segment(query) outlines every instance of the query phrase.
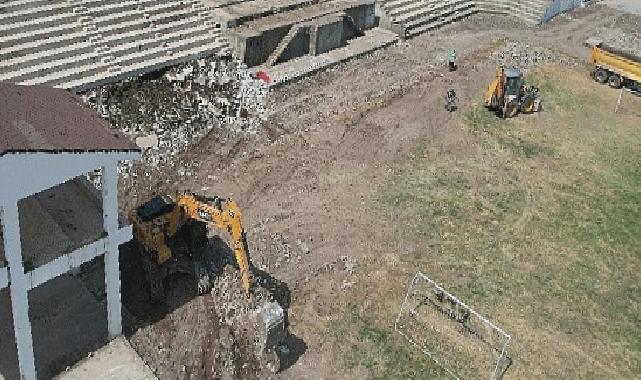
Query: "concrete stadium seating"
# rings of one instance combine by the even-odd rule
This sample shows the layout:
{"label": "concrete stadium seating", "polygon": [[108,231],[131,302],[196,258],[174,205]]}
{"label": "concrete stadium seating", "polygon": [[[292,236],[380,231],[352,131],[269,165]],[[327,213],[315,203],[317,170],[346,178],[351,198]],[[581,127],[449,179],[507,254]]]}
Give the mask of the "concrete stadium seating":
{"label": "concrete stadium seating", "polygon": [[475,8],[480,12],[501,14],[513,16],[522,20],[528,24],[533,25],[539,24],[548,7],[549,7],[552,1],[550,0],[474,0]]}
{"label": "concrete stadium seating", "polygon": [[[239,51],[236,35],[245,30],[256,29],[261,36],[276,27],[275,23],[286,21],[291,25],[326,14],[319,10],[345,3],[344,9],[352,2],[345,0],[7,0],[0,3],[0,81],[24,84],[42,84],[77,90],[145,73],[199,57],[230,51],[233,40],[235,50]],[[381,27],[392,30],[405,39],[431,30],[478,12],[510,15],[532,25],[539,23],[552,0],[376,0],[376,7]],[[271,50],[259,61],[274,64],[286,59],[286,50],[296,34],[288,36],[286,27],[281,34],[286,38],[273,38]]]}
{"label": "concrete stadium seating", "polygon": [[23,84],[44,84],[57,87],[78,89],[139,74],[201,56],[213,54],[228,47],[210,13],[199,0],[10,0],[0,4],[0,80]]}
{"label": "concrete stadium seating", "polygon": [[389,28],[399,33],[401,37],[408,38],[437,28],[475,13],[480,12],[511,15],[531,25],[539,23],[551,1],[547,0],[381,0],[377,6],[382,26]]}

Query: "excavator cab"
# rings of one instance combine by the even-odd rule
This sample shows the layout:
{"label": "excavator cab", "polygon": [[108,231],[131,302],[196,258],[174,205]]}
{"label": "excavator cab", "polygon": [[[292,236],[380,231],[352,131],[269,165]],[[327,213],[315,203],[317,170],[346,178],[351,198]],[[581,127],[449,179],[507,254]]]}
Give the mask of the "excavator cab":
{"label": "excavator cab", "polygon": [[158,195],[142,204],[137,208],[137,215],[143,222],[147,222],[153,220],[161,215],[166,214],[172,211],[175,207],[175,203],[172,199],[165,195]]}

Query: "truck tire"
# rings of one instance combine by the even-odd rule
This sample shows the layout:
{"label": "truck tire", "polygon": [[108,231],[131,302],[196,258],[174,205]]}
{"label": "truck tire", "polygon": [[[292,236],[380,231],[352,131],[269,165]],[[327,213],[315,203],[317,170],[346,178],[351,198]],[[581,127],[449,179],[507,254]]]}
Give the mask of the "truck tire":
{"label": "truck tire", "polygon": [[594,73],[594,80],[599,83],[603,84],[607,82],[610,76],[607,70],[603,69],[597,69]]}
{"label": "truck tire", "polygon": [[621,88],[622,84],[622,79],[619,75],[615,74],[612,74],[608,79],[608,85],[613,88]]}

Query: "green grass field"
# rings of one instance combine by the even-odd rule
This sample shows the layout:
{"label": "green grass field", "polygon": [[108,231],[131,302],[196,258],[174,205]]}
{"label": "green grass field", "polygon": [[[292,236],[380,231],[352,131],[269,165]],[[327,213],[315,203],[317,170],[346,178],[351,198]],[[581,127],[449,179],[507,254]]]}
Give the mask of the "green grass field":
{"label": "green grass field", "polygon": [[512,363],[504,378],[607,379],[641,378],[641,119],[631,112],[613,113],[619,92],[592,82],[581,68],[573,70],[550,66],[531,71],[528,80],[541,88],[545,112],[502,121],[484,109],[480,101],[466,109],[457,128],[470,144],[458,149],[438,148],[426,142],[416,146],[400,176],[379,190],[371,204],[397,221],[395,230],[389,233],[387,251],[361,271],[355,286],[341,301],[336,310],[339,319],[330,326],[346,343],[343,349],[344,365],[349,368],[366,367],[373,378],[443,378],[446,373],[394,332],[393,323],[407,285],[416,270],[421,270],[513,336]]}

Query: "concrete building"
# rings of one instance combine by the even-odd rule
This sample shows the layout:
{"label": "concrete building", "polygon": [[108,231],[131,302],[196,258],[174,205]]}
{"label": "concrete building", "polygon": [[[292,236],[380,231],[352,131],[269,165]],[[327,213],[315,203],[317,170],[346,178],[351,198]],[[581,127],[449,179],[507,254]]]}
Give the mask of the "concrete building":
{"label": "concrete building", "polygon": [[[36,379],[36,371],[29,294],[31,290],[96,258],[104,256],[106,303],[109,338],[122,334],[118,245],[131,239],[131,227],[119,221],[117,194],[118,166],[119,161],[137,159],[140,153],[138,148],[121,135],[116,133],[93,111],[83,106],[78,98],[64,90],[35,86],[31,87],[0,84],[0,268],[0,290],[9,286],[11,298],[10,310],[0,309],[0,317],[12,314],[20,377],[29,380]],[[83,175],[101,169],[101,190],[97,190]],[[76,293],[67,296],[80,298]]]}

